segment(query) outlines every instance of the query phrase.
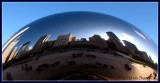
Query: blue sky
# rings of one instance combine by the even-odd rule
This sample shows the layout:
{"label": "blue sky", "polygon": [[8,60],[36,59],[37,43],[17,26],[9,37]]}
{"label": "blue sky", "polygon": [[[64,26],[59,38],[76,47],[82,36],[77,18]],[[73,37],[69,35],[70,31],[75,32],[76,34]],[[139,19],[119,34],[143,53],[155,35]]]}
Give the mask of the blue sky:
{"label": "blue sky", "polygon": [[121,2],[116,2],[96,3],[98,2],[86,3],[82,2],[77,3],[73,2],[72,3],[66,2],[68,3],[62,2],[64,3],[52,2],[43,2],[39,3],[27,2],[12,2],[3,2],[2,5],[2,45],[17,31],[21,28],[29,23],[34,21],[38,19],[49,15],[63,12],[74,11],[89,11],[102,13],[114,16],[126,21],[136,26],[137,27],[152,38],[154,42],[158,45],[158,3],[154,2],[130,2],[123,3]]}

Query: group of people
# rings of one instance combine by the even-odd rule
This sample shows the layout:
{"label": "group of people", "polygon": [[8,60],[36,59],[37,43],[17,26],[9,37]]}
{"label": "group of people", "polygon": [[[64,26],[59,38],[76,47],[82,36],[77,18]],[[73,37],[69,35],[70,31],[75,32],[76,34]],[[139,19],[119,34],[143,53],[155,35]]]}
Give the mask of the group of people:
{"label": "group of people", "polygon": [[153,76],[154,81],[157,77],[156,71],[155,73],[154,71],[152,76],[152,72],[148,77],[145,78],[149,81]]}
{"label": "group of people", "polygon": [[32,71],[32,66],[28,66],[28,64],[26,64],[24,65],[26,66],[22,65],[22,70],[28,71],[26,72]]}
{"label": "group of people", "polygon": [[131,66],[130,68],[128,64],[125,64],[125,68],[128,72],[129,71],[131,70]]}
{"label": "group of people", "polygon": [[49,68],[49,64],[47,63],[45,63],[41,65],[37,68],[37,71],[41,71],[45,69]]}
{"label": "group of people", "polygon": [[6,78],[8,79],[6,80],[13,80],[13,79],[10,72],[7,72]]}

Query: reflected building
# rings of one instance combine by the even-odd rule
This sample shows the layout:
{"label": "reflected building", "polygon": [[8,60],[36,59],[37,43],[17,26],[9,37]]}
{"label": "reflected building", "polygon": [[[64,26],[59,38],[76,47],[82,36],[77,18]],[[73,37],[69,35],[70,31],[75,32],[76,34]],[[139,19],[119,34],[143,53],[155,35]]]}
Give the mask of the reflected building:
{"label": "reflected building", "polygon": [[9,45],[4,51],[2,55],[2,63],[4,63],[5,62],[7,57],[12,50],[15,45],[20,41],[16,39],[12,41]]}
{"label": "reflected building", "polygon": [[99,47],[102,48],[108,48],[108,46],[105,40],[103,39],[98,35],[95,35],[89,38],[89,40],[90,42],[94,44],[94,45]]}
{"label": "reflected building", "polygon": [[144,51],[138,51],[137,53],[137,57],[142,60],[146,62],[150,62],[150,60],[148,54]]}
{"label": "reflected building", "polygon": [[121,51],[125,52],[125,50],[123,46],[123,45],[118,37],[112,32],[106,32],[109,37],[108,42],[111,48]]}
{"label": "reflected building", "polygon": [[15,56],[17,48],[16,46],[11,53],[11,54],[8,61],[12,60]]}
{"label": "reflected building", "polygon": [[150,62],[149,56],[148,55],[145,51],[141,51],[142,53],[143,54],[138,56],[142,56],[142,57],[145,61]]}
{"label": "reflected building", "polygon": [[81,41],[87,41],[87,39],[85,38],[81,38]]}
{"label": "reflected building", "polygon": [[152,60],[151,56],[149,56],[149,61],[152,63],[154,63],[153,58]]}
{"label": "reflected building", "polygon": [[15,50],[16,52],[17,47],[16,47],[12,49],[8,55],[5,61],[6,64],[8,61],[12,60],[15,55]]}
{"label": "reflected building", "polygon": [[76,37],[72,37],[72,41],[77,41]]}
{"label": "reflected building", "polygon": [[43,47],[41,48],[47,49],[53,47],[54,44],[56,40],[52,40],[44,42]]}
{"label": "reflected building", "polygon": [[136,46],[132,43],[126,40],[123,40],[125,46],[124,47],[126,51],[126,54],[127,52],[130,56],[131,54],[131,57],[139,57],[137,54],[138,50]]}
{"label": "reflected building", "polygon": [[[7,62],[3,66],[3,80],[8,80],[8,72],[10,72],[14,80],[55,80],[72,79],[77,80],[81,78],[81,80],[95,79],[112,81],[117,80],[137,80],[135,79],[123,79],[123,77],[128,77],[133,76],[133,78],[139,76],[145,77],[139,80],[147,80],[146,77],[154,73],[155,71],[157,75],[157,64],[155,67],[154,63],[156,55],[156,47],[152,40],[148,39],[148,37],[142,33],[139,29],[132,25],[122,20],[115,17],[103,14],[92,12],[65,12],[67,13],[62,13],[45,17],[29,24],[25,26],[21,29],[19,33],[13,35],[9,41],[3,46],[6,47],[3,52],[2,57],[5,58],[3,62]],[[18,38],[20,42],[10,41],[15,38]],[[29,67],[23,68],[26,64]],[[155,79],[151,79],[157,81],[158,77]],[[135,39],[136,43],[131,40]],[[25,28],[29,26],[31,28]],[[53,37],[50,38],[51,34]],[[74,34],[74,37],[71,35]],[[125,40],[122,42],[120,41]]]}
{"label": "reflected building", "polygon": [[33,48],[34,51],[37,51],[41,49],[45,41],[46,42],[48,40],[51,35],[45,35],[41,37],[36,43]]}
{"label": "reflected building", "polygon": [[29,47],[28,47],[30,43],[31,42],[27,42],[21,46],[17,54],[16,59],[23,56],[23,52],[24,53],[29,50]]}
{"label": "reflected building", "polygon": [[133,49],[138,50],[136,46],[132,43],[126,40],[123,40],[124,43],[126,47]]}
{"label": "reflected building", "polygon": [[15,39],[17,38],[22,34],[30,28],[28,27],[27,27],[23,29],[14,34],[2,47],[2,51]]}
{"label": "reflected building", "polygon": [[73,40],[76,40],[76,38],[71,35],[73,34],[70,33],[66,35],[62,35],[58,36],[58,37],[53,46],[53,47],[60,46],[65,46],[66,45]]}

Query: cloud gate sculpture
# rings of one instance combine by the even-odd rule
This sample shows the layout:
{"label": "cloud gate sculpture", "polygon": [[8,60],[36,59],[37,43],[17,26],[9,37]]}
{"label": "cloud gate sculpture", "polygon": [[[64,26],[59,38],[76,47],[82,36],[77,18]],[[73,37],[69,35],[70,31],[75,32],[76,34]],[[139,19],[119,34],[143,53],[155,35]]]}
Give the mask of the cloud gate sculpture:
{"label": "cloud gate sculpture", "polygon": [[48,16],[37,20],[25,26],[18,31],[11,37],[8,40],[2,47],[2,62],[3,66],[2,75],[2,79],[6,81],[11,80],[59,80],[93,80],[116,81],[121,81],[126,80],[133,81],[137,81],[141,80],[146,81],[150,80],[154,81],[158,81],[158,74],[157,70],[158,62],[158,49],[156,45],[149,36],[144,33],[133,25],[127,22],[115,17],[109,15],[93,12],[88,12],[78,11],[76,12],[68,12],[60,13]]}

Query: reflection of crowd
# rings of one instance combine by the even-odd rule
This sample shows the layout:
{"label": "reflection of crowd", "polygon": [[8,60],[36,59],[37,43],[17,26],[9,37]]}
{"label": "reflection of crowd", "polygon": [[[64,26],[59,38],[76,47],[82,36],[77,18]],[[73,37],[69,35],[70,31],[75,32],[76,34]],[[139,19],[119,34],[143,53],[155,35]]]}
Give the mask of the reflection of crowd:
{"label": "reflection of crowd", "polygon": [[154,81],[155,80],[157,76],[156,72],[153,72],[153,74],[151,74],[145,78],[149,81],[150,81],[150,80],[153,76]]}
{"label": "reflection of crowd", "polygon": [[[100,68],[104,69],[109,68],[113,70],[114,70],[117,68],[113,65],[105,64],[103,63],[97,62],[93,64],[85,64],[81,67],[84,68],[96,68],[94,69],[99,68]],[[38,66],[37,69],[38,72],[42,71],[51,67],[53,68],[54,67],[60,64],[62,62],[57,61],[51,64],[47,63],[44,63]],[[83,57],[83,56],[87,58],[91,58],[96,59],[96,56],[91,54],[85,54],[81,52],[79,53],[73,53],[71,57],[74,58],[78,58]],[[28,72],[32,71],[32,66],[27,65],[29,64],[26,64],[22,65],[22,70],[26,70],[24,71]],[[148,77],[144,77],[148,80],[152,79],[150,78],[156,79],[157,75],[156,71],[155,73],[154,71],[152,75],[151,73]],[[132,70],[129,64],[130,63],[126,63],[125,65],[124,63],[122,67],[127,71],[128,71]],[[67,66],[72,66],[76,64],[76,61],[70,60],[72,61],[67,61],[66,64],[67,62]],[[7,80],[13,80],[10,72],[7,72]],[[38,58],[40,57],[36,57],[36,60],[40,59]]]}
{"label": "reflection of crowd", "polygon": [[[85,54],[83,53],[79,52],[81,53],[76,54],[72,54],[72,58],[82,57],[81,56]],[[89,54],[84,55],[88,58],[94,58],[95,60],[96,56],[95,55]]]}
{"label": "reflection of crowd", "polygon": [[37,71],[41,71],[45,69],[49,68],[49,64],[47,63],[45,63],[41,65],[37,68]]}
{"label": "reflection of crowd", "polygon": [[28,64],[26,64],[24,65],[26,66],[22,65],[22,70],[28,71],[26,72],[32,71],[32,66],[28,66]]}
{"label": "reflection of crowd", "polygon": [[128,71],[132,70],[131,69],[128,64],[125,64],[125,69]]}

